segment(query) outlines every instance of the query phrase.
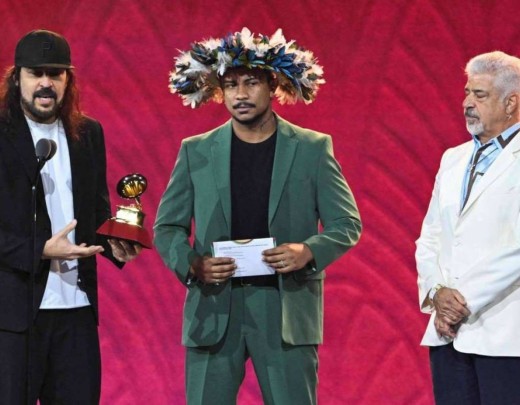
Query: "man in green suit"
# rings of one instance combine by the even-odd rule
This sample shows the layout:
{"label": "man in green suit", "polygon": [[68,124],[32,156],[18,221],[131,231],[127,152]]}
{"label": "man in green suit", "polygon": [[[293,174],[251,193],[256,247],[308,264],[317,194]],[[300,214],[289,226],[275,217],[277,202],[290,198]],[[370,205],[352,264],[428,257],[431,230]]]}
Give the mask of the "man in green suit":
{"label": "man in green suit", "polygon": [[[316,404],[318,346],[323,340],[323,289],[324,269],[358,242],[361,229],[359,214],[352,194],[333,155],[331,137],[293,125],[273,113],[270,100],[276,95],[281,102],[312,101],[322,80],[322,70],[310,52],[299,47],[292,41],[287,44],[280,30],[271,37],[255,37],[245,28],[219,41],[211,40],[192,44],[191,51],[180,54],[171,77],[171,89],[182,96],[186,104],[196,107],[210,100],[223,100],[231,115],[231,120],[219,128],[183,141],[169,184],[161,200],[155,225],[155,244],[165,262],[188,289],[184,310],[182,342],[187,347],[186,368],[187,404],[234,404],[244,375],[246,360],[251,357],[265,404]],[[238,258],[213,256],[213,242],[274,237],[277,245],[262,252],[262,258],[273,274],[242,277],[235,276]],[[192,245],[190,241],[193,221],[196,229]]]}

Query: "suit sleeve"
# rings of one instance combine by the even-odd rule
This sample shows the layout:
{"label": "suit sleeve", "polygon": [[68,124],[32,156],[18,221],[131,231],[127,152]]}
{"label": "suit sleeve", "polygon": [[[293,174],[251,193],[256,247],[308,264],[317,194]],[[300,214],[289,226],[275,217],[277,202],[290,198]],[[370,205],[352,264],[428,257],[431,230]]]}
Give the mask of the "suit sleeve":
{"label": "suit sleeve", "polygon": [[316,195],[320,221],[323,228],[322,232],[309,238],[303,242],[312,250],[314,258],[314,271],[322,271],[325,267],[338,258],[356,244],[359,240],[362,228],[358,209],[353,195],[343,175],[339,164],[334,157],[331,137],[327,136],[322,144],[317,172],[317,188]]}
{"label": "suit sleeve", "polygon": [[194,192],[192,183],[190,178],[188,152],[187,143],[183,141],[169,182],[159,204],[156,221],[154,225],[154,243],[160,255],[167,266],[174,271],[181,282],[187,284],[191,262],[198,256],[190,244],[191,226],[193,215]]}
{"label": "suit sleeve", "polygon": [[441,160],[440,168],[436,176],[432,195],[426,215],[423,221],[420,237],[416,242],[416,251],[415,255],[418,274],[418,280],[419,300],[421,311],[425,313],[431,313],[433,310],[433,306],[428,297],[429,292],[436,284],[448,285],[441,271],[439,264],[439,256],[441,244],[441,234],[442,230],[441,223],[441,217],[439,201],[440,184],[442,175],[443,165],[447,151]]}
{"label": "suit sleeve", "polygon": [[[97,182],[95,215],[96,229],[97,229],[107,220],[112,217],[109,194],[106,175],[106,151],[103,130],[101,124],[95,122],[96,127],[93,133],[93,145],[96,158],[96,169]],[[119,261],[113,257],[111,248],[107,241],[107,237],[97,234],[96,235],[96,243],[103,246],[104,252],[101,254],[111,261],[118,267],[123,267],[124,263]]]}

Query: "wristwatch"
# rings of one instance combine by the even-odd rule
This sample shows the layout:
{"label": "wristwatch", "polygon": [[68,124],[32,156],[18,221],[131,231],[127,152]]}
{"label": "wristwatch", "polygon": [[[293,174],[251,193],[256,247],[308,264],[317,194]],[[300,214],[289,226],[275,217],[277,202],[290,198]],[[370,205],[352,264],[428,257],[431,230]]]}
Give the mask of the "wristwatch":
{"label": "wristwatch", "polygon": [[428,294],[429,301],[430,300],[433,304],[433,300],[435,295],[440,289],[445,287],[444,285],[440,284],[436,284],[435,286],[431,288]]}

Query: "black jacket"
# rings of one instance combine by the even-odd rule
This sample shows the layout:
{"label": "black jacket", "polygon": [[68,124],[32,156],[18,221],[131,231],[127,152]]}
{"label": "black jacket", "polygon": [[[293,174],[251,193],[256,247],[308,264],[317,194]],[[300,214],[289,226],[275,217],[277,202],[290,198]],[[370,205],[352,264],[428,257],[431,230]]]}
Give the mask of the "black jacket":
{"label": "black jacket", "polygon": [[[37,168],[35,150],[29,128],[24,117],[8,122],[0,118],[0,317],[0,329],[11,331],[24,331],[28,326],[28,301],[30,273],[35,268],[35,278],[33,307],[35,316],[42,300],[49,271],[50,261],[41,259],[44,244],[51,236],[51,225],[40,180],[37,192],[36,223],[35,241],[31,237],[31,187]],[[104,239],[96,235],[96,229],[111,216],[109,198],[106,181],[106,160],[103,131],[101,125],[96,121],[85,117],[80,133],[80,140],[74,141],[67,135],[72,177],[74,215],[78,222],[75,233],[76,243],[101,244],[105,247],[105,255],[122,267],[111,255],[111,249]],[[87,295],[97,317],[97,288],[96,257],[93,256],[79,260],[79,286]]]}

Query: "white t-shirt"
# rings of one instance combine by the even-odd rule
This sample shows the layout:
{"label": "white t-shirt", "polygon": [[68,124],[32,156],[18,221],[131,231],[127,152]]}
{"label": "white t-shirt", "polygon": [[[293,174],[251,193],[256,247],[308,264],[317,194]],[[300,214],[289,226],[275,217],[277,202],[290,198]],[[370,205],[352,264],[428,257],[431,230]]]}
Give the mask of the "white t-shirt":
{"label": "white t-shirt", "polygon": [[[26,117],[31,133],[34,144],[43,138],[51,139],[56,142],[57,148],[56,155],[46,162],[41,171],[41,175],[47,208],[51,221],[53,235],[62,229],[74,219],[71,170],[69,152],[66,135],[60,119],[50,124],[37,123]],[[81,307],[90,305],[89,301],[85,292],[78,288],[78,260],[51,260],[49,276],[40,309],[60,309]],[[75,243],[75,229],[67,235],[70,242]]]}

